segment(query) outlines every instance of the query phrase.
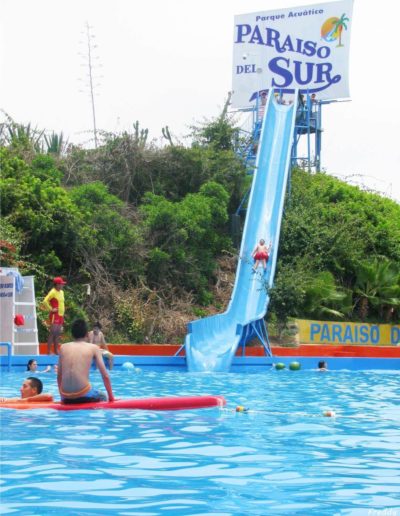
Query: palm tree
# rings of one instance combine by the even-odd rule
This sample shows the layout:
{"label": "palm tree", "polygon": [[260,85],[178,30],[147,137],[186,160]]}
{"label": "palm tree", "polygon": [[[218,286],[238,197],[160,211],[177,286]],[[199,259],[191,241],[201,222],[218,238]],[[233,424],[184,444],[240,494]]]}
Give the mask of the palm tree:
{"label": "palm tree", "polygon": [[334,28],[333,29],[333,33],[338,33],[339,37],[339,41],[337,47],[342,47],[343,45],[341,41],[341,34],[344,27],[347,31],[347,26],[345,22],[349,21],[349,18],[344,14],[342,14],[342,15],[335,24]]}
{"label": "palm tree", "polygon": [[57,134],[53,131],[49,136],[44,133],[44,138],[47,148],[47,153],[54,154],[60,156],[63,152],[67,144],[64,140],[63,133]]}
{"label": "palm tree", "polygon": [[390,309],[400,307],[400,273],[399,266],[385,257],[376,257],[371,259],[357,262],[355,269],[356,271],[356,278],[353,291],[356,296],[355,303],[361,320],[365,320],[369,313],[371,306],[377,308],[379,315],[384,318],[384,312],[393,311]]}
{"label": "palm tree", "polygon": [[34,151],[38,153],[42,151],[41,139],[44,131],[39,131],[37,128],[33,129],[30,123],[26,125],[14,123],[14,124],[7,127],[9,135],[9,139],[10,145],[15,147],[20,146],[27,148],[31,146]]}
{"label": "palm tree", "polygon": [[2,145],[9,145],[15,148],[21,148],[27,150],[31,149],[34,152],[38,153],[42,151],[42,138],[44,131],[32,128],[30,122],[26,125],[15,122],[6,112],[2,111],[5,116],[6,121],[1,124],[0,137],[0,141]]}
{"label": "palm tree", "polygon": [[343,318],[345,314],[349,312],[351,308],[351,304],[348,300],[350,294],[343,289],[336,286],[334,277],[329,271],[323,271],[309,276],[306,283],[305,288],[304,310],[307,315],[311,317],[322,318],[326,317],[333,318]]}

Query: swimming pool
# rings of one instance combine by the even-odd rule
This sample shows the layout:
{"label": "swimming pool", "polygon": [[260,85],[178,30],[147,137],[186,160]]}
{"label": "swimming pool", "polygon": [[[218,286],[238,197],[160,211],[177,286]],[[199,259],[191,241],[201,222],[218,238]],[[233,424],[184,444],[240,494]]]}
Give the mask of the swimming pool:
{"label": "swimming pool", "polygon": [[[201,374],[143,371],[139,374],[116,371],[112,373],[114,391],[120,397],[144,397],[158,395],[223,394],[228,401],[227,410],[212,409],[172,412],[123,411],[96,411],[74,412],[1,410],[1,494],[2,514],[57,514],[84,515],[88,514],[143,515],[341,515],[400,516],[400,377],[398,371],[277,371],[269,369],[261,374]],[[4,396],[15,395],[25,373],[4,373],[0,393]],[[56,377],[51,373],[42,376],[48,390],[56,391]],[[322,417],[322,412],[328,409],[336,410],[337,418]],[[235,412],[237,404],[251,409],[246,413]],[[100,385],[99,373],[93,373],[94,385]]]}

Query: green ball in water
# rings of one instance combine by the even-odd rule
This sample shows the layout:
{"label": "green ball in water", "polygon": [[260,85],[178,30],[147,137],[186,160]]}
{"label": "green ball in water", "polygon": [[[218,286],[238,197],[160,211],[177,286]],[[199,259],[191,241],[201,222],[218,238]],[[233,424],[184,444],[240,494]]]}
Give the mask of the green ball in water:
{"label": "green ball in water", "polygon": [[283,363],[276,363],[274,367],[275,367],[276,370],[281,370],[285,369],[285,364]]}
{"label": "green ball in water", "polygon": [[291,362],[289,365],[289,369],[293,371],[296,371],[301,369],[301,364],[298,362]]}

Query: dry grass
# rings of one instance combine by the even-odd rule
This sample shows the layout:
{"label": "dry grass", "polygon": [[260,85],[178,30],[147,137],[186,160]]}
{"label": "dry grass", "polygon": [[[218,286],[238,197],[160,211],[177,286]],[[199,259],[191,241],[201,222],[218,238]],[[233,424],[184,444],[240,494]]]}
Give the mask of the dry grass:
{"label": "dry grass", "polygon": [[200,312],[205,316],[223,312],[229,303],[234,283],[237,257],[226,254],[219,259],[216,274],[216,283],[210,287],[215,303],[205,308],[194,303],[194,294],[171,289],[163,291],[152,289],[142,284],[122,292],[109,278],[97,282],[92,288],[92,295],[87,304],[87,309],[92,319],[100,321],[106,334],[110,334],[112,329],[126,321],[126,324],[134,324],[144,336],[143,342],[175,343],[182,342],[187,332],[187,324],[197,318],[195,313]]}

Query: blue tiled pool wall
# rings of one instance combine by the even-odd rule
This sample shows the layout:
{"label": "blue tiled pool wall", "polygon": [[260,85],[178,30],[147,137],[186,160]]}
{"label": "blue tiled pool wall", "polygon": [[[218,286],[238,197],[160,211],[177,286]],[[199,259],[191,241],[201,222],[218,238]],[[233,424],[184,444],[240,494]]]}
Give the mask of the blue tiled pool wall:
{"label": "blue tiled pool wall", "polygon": [[[269,369],[276,363],[283,363],[288,369],[290,362],[299,362],[303,370],[316,369],[319,361],[323,360],[327,362],[329,370],[400,370],[400,358],[394,358],[326,357],[302,357],[288,356],[286,357],[235,357],[231,369],[232,372],[242,372],[246,373],[259,372],[265,369]],[[148,356],[116,355],[114,359],[114,368],[118,370],[124,363],[129,362],[142,369],[155,370],[176,370],[184,372],[187,370],[185,357]],[[39,370],[49,365],[54,366],[58,361],[58,357],[54,355],[41,355],[37,356],[31,355],[13,355],[12,360],[11,371],[26,371],[26,366],[29,359],[33,359],[37,360]],[[7,370],[7,356],[3,354],[0,358],[0,371]]]}

